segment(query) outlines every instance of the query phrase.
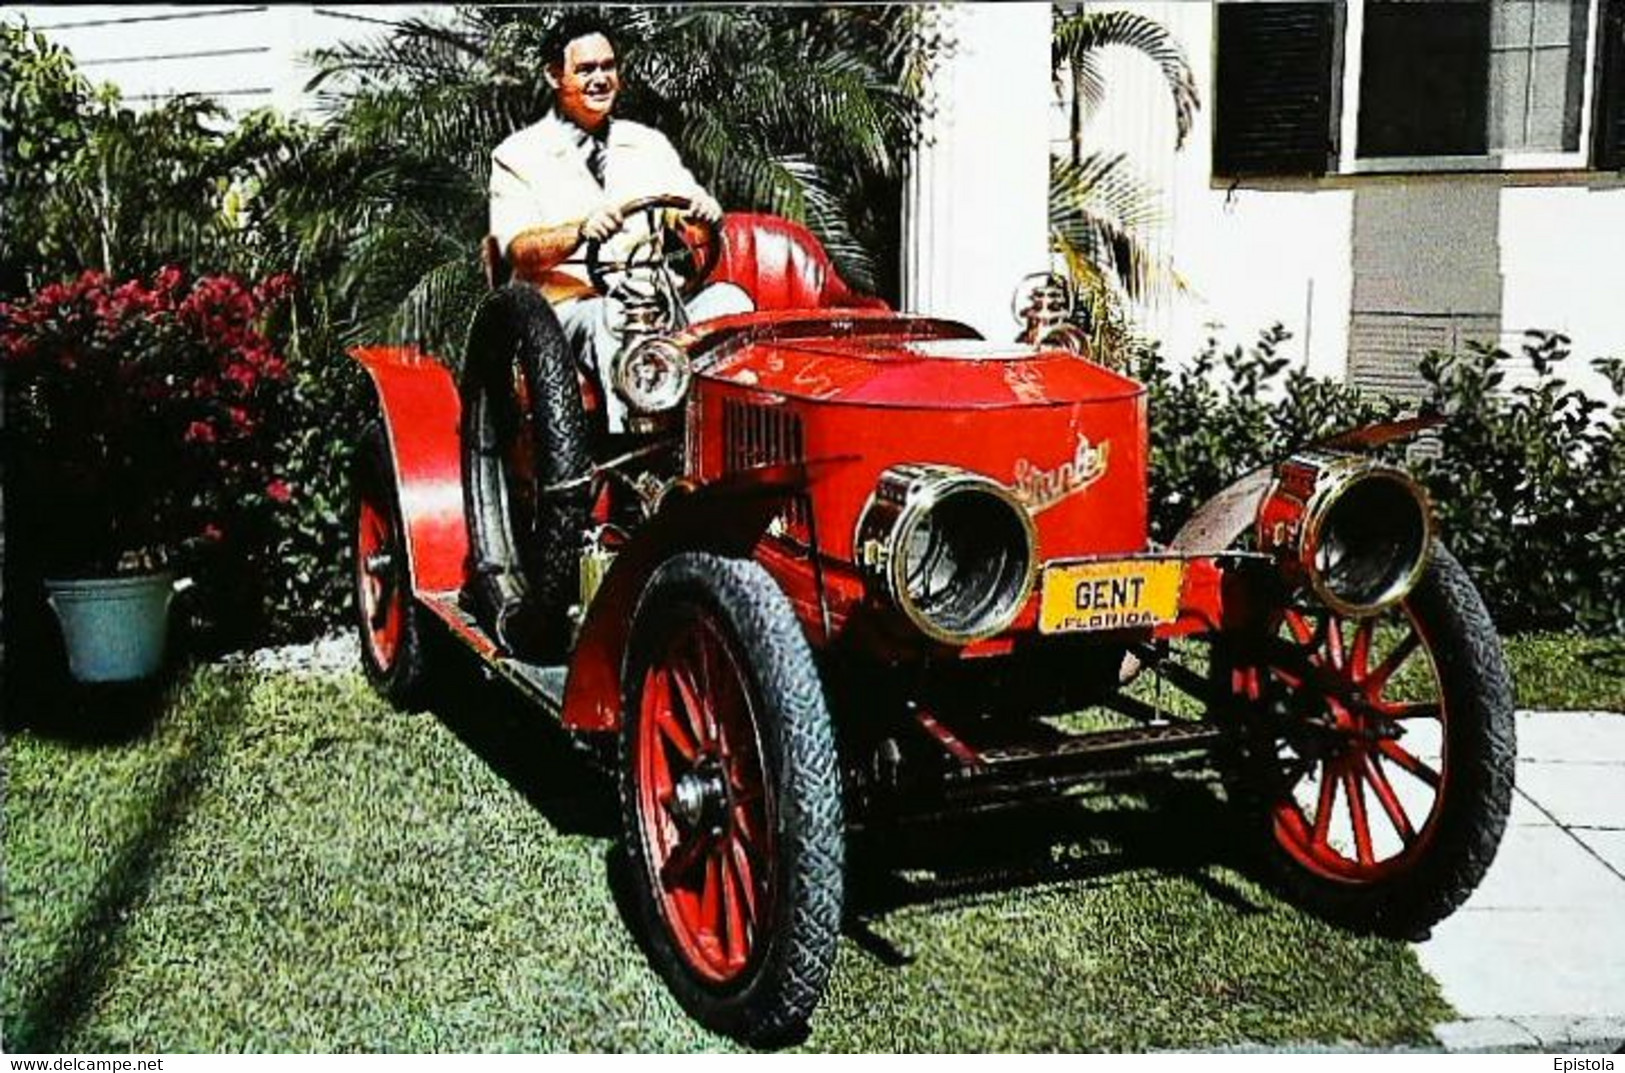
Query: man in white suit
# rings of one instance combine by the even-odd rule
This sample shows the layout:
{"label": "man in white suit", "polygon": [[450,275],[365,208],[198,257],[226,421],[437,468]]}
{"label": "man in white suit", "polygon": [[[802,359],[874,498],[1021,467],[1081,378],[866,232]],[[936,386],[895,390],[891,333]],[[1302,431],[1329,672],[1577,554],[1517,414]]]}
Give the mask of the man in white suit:
{"label": "man in white suit", "polygon": [[[539,286],[554,305],[571,349],[608,384],[608,366],[618,345],[609,323],[617,312],[594,291],[579,253],[590,242],[607,242],[623,229],[621,206],[634,199],[665,194],[689,198],[695,218],[714,225],[722,218],[722,206],[695,180],[667,139],[655,129],[612,115],[620,87],[616,50],[602,24],[589,16],[571,15],[556,30],[545,75],[556,96],[555,109],[538,122],[511,135],[494,150],[491,183],[490,226],[515,277]],[[751,310],[751,301],[742,289],[728,283],[706,287],[686,304],[692,321]],[[611,432],[622,429],[625,408],[613,391],[605,391]]]}

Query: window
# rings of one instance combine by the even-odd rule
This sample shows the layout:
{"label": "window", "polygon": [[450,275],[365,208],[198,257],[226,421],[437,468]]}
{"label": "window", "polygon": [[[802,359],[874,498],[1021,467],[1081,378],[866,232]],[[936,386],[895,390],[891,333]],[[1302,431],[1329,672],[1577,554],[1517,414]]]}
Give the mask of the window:
{"label": "window", "polygon": [[1583,167],[1588,59],[1595,0],[1504,0],[1442,3],[1401,0],[1351,0],[1347,55],[1358,53],[1358,64],[1344,72],[1347,97],[1357,101],[1353,158],[1343,155],[1341,170],[1427,170],[1457,167]]}
{"label": "window", "polygon": [[1334,0],[1330,2],[1255,3],[1226,0],[1218,6],[1214,173],[1230,177],[1424,171],[1621,168],[1625,156],[1625,0]]}

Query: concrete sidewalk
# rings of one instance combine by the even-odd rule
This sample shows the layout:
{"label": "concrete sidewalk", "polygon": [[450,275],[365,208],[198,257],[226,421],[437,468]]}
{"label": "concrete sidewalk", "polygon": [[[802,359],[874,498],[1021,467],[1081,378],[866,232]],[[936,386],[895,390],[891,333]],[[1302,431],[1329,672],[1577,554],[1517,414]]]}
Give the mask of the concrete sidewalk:
{"label": "concrete sidewalk", "polygon": [[1501,849],[1485,880],[1469,901],[1416,948],[1423,966],[1441,982],[1445,997],[1464,1018],[1435,1030],[1440,1042],[1449,1050],[1615,1051],[1625,1042],[1625,715],[1598,713],[1519,712],[1517,793]]}

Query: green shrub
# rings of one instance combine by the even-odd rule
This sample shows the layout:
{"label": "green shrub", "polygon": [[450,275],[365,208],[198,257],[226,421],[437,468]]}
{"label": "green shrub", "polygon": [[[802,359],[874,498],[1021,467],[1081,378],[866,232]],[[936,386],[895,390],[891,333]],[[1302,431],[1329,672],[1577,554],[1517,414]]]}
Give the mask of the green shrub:
{"label": "green shrub", "polygon": [[[1421,372],[1431,389],[1430,406],[1445,415],[1438,457],[1421,461],[1418,468],[1434,498],[1441,528],[1473,575],[1502,629],[1574,627],[1625,634],[1625,403],[1603,416],[1608,404],[1568,384],[1555,369],[1571,358],[1569,338],[1556,333],[1530,332],[1521,350],[1534,372],[1533,380],[1505,389],[1510,353],[1477,345],[1460,354],[1431,353],[1422,359]],[[1592,362],[1618,393],[1625,397],[1625,360],[1610,357]]]}

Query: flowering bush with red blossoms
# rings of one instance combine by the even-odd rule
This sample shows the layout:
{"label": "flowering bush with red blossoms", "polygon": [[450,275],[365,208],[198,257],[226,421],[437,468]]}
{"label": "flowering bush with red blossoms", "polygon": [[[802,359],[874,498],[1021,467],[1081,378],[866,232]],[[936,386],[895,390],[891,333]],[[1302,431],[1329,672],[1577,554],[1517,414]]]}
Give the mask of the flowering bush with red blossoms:
{"label": "flowering bush with red blossoms", "polygon": [[47,285],[18,303],[0,306],[0,351],[11,408],[7,425],[12,467],[30,514],[18,520],[38,542],[43,568],[55,573],[101,574],[171,563],[185,567],[219,557],[223,548],[261,548],[273,516],[295,493],[277,467],[274,425],[288,393],[288,369],[262,328],[266,314],[292,291],[292,278],[277,275],[254,288],[231,276],[209,276],[188,283],[181,269],[171,266],[146,279],[116,281],[92,270],[69,282]]}

